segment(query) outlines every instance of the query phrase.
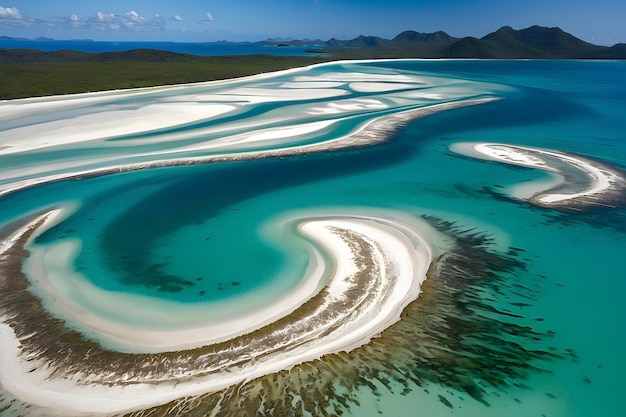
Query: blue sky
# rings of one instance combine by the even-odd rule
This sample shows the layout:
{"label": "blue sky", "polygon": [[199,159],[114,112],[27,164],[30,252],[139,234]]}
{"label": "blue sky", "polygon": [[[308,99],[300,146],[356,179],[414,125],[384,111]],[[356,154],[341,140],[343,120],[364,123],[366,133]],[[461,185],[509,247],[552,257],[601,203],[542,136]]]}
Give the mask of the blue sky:
{"label": "blue sky", "polygon": [[59,39],[89,38],[97,40],[214,41],[223,39],[232,40],[262,40],[269,37],[316,38],[327,40],[332,37],[350,39],[362,34],[390,38],[404,30],[427,32],[443,30],[454,36],[472,36],[481,37],[505,25],[520,29],[536,24],[544,26],[557,26],[587,41],[608,45],[626,41],[626,0],[381,0],[376,1],[362,0],[193,0],[0,0],[0,35],[31,38],[43,36]]}

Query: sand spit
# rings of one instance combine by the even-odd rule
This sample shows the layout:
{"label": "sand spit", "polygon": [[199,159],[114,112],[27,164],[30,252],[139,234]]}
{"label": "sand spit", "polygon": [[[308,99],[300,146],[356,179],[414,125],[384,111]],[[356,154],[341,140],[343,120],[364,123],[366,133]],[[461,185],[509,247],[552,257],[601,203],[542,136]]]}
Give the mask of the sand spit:
{"label": "sand spit", "polygon": [[[217,391],[237,383],[282,370],[303,362],[316,359],[326,354],[351,350],[368,342],[399,319],[403,309],[418,296],[433,256],[433,246],[424,240],[422,232],[430,227],[416,219],[408,221],[407,216],[371,217],[339,215],[302,220],[299,227],[302,234],[317,242],[333,255],[335,265],[326,265],[333,271],[321,292],[306,300],[290,314],[266,326],[228,341],[189,350],[151,354],[128,354],[104,350],[97,343],[87,340],[49,315],[38,300],[27,288],[27,279],[20,270],[27,244],[47,222],[53,222],[58,213],[54,211],[42,215],[3,236],[0,275],[12,278],[1,283],[5,294],[0,310],[4,323],[0,325],[0,342],[2,346],[0,380],[4,388],[24,402],[51,409],[50,415],[105,414],[130,411],[158,405],[183,397]],[[70,351],[65,345],[67,336],[73,341]],[[33,325],[39,330],[33,334]]]}
{"label": "sand spit", "polygon": [[525,199],[531,203],[540,206],[567,209],[579,209],[592,206],[605,206],[612,207],[623,198],[626,188],[626,180],[623,174],[616,169],[587,158],[562,152],[532,147],[493,143],[455,143],[449,147],[454,152],[467,156],[521,166],[539,169],[556,175],[556,181],[538,182],[533,190],[531,186],[525,186],[523,191],[517,193],[513,192],[513,197]]}

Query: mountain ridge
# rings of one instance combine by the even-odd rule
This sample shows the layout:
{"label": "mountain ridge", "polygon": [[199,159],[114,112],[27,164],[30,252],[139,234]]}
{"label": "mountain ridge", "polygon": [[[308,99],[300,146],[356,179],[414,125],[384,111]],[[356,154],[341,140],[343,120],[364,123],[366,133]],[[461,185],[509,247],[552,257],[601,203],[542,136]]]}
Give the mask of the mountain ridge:
{"label": "mountain ridge", "polygon": [[[333,38],[315,46],[330,54],[336,54],[385,58],[398,57],[431,58],[471,58],[494,59],[626,59],[626,44],[620,43],[610,46],[596,45],[582,40],[558,27],[546,27],[535,25],[518,31],[510,26],[504,26],[480,38],[472,37],[456,38],[443,31],[426,33],[411,30],[403,31],[391,39],[372,36],[361,35],[353,39],[343,40]],[[303,45],[302,41],[289,41],[287,45]],[[269,41],[263,41],[266,45]]]}

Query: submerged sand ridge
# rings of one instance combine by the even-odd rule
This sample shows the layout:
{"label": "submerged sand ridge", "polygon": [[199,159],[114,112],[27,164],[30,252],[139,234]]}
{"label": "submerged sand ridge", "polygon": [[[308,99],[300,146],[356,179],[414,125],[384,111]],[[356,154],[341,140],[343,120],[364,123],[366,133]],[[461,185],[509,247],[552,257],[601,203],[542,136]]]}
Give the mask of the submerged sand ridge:
{"label": "submerged sand ridge", "polygon": [[626,177],[618,170],[584,157],[551,150],[506,144],[492,143],[455,143],[450,146],[451,151],[467,156],[542,170],[558,176],[551,182],[521,187],[512,191],[512,197],[527,200],[532,204],[547,207],[570,209],[577,209],[593,206],[613,206],[613,201],[621,201],[626,191]]}

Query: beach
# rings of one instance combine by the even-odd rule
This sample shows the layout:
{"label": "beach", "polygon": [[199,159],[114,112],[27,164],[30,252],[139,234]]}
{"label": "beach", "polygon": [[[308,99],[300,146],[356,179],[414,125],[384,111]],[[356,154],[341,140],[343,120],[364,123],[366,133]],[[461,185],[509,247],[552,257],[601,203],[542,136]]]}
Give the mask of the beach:
{"label": "beach", "polygon": [[[618,93],[625,83],[616,82],[609,99],[596,92],[610,77],[624,78],[618,63],[387,60],[338,62],[227,81],[0,102],[0,414],[34,417],[112,415],[166,417],[178,415],[228,417],[239,414],[360,416],[393,415],[527,416],[583,417],[596,410],[615,415],[624,341],[617,313],[622,273],[618,261],[624,246],[623,124]],[[586,114],[579,102],[587,100],[595,112]],[[564,76],[557,81],[545,75],[557,71]],[[590,400],[610,393],[602,403]],[[582,88],[573,100],[570,90]]]}

